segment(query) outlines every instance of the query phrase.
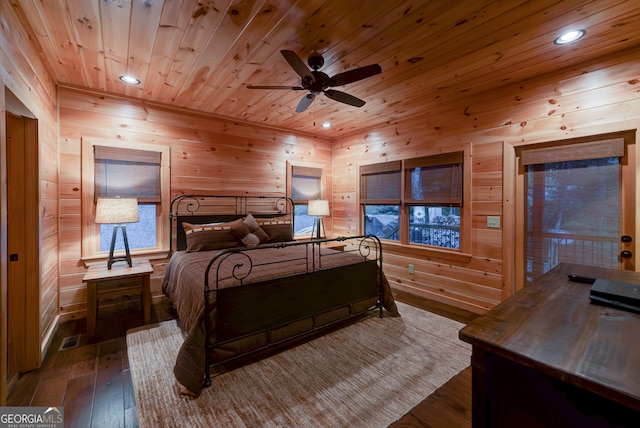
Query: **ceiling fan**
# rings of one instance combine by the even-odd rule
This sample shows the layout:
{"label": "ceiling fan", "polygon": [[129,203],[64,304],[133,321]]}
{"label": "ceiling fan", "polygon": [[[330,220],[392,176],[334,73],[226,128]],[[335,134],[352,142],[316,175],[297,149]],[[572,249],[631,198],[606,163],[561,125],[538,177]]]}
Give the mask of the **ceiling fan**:
{"label": "ceiling fan", "polygon": [[374,64],[343,72],[330,77],[324,73],[317,70],[324,65],[324,57],[319,53],[315,52],[310,55],[307,61],[312,70],[307,67],[297,54],[289,50],[280,50],[281,54],[294,70],[301,78],[301,86],[256,86],[248,85],[247,88],[252,89],[263,89],[308,90],[309,94],[305,95],[300,101],[296,109],[296,113],[300,113],[305,111],[313,101],[318,94],[323,93],[328,97],[332,99],[352,106],[361,107],[365,104],[365,101],[346,93],[329,88],[355,82],[372,76],[381,73],[381,68],[378,64]]}

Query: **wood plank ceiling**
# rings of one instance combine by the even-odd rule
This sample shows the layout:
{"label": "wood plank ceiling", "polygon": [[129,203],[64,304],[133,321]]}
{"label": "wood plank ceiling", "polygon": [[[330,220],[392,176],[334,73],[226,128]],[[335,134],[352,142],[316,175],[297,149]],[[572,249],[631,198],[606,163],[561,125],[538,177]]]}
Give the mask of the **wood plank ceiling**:
{"label": "wood plank ceiling", "polygon": [[[491,93],[499,88],[559,70],[575,68],[577,74],[583,73],[579,65],[640,45],[640,2],[634,0],[559,1],[555,0],[428,0],[97,0],[9,0],[18,10],[42,51],[54,80],[63,85],[93,89],[252,122],[334,138],[411,116],[426,121],[432,113],[453,106],[463,106],[465,97]],[[330,76],[354,68],[378,63],[383,73],[336,88],[367,101],[360,109],[319,95],[305,112],[296,114],[296,106],[306,91],[280,90],[249,90],[246,85],[300,85],[300,79],[280,53],[282,49],[295,51],[304,62],[313,51],[322,53],[326,62],[321,70]],[[586,29],[586,37],[574,44],[556,47],[551,41],[565,30]],[[135,75],[143,82],[137,86],[126,85],[117,78],[125,74]],[[327,119],[334,126],[326,131],[318,126]]]}

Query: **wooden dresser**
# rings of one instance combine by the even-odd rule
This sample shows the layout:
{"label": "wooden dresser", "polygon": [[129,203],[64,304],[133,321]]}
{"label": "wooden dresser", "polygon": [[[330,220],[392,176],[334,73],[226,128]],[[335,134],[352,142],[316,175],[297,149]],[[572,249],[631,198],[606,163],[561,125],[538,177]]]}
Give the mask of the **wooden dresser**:
{"label": "wooden dresser", "polygon": [[473,397],[472,418],[474,427],[583,427],[640,426],[640,315],[622,310],[591,304],[589,298],[590,284],[570,282],[567,275],[574,274],[640,284],[640,273],[565,264],[561,264],[492,310],[472,322],[460,331],[460,338],[473,345],[472,360],[472,391]]}

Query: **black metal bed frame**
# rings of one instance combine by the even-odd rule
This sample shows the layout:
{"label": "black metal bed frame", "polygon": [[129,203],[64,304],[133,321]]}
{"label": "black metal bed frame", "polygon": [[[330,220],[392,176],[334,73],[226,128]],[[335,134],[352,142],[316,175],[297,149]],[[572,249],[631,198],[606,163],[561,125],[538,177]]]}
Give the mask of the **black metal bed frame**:
{"label": "black metal bed frame", "polygon": [[[211,384],[211,367],[220,366],[293,340],[298,339],[364,314],[353,313],[352,305],[367,299],[377,298],[376,304],[368,310],[379,309],[379,317],[383,316],[380,286],[382,282],[382,249],[380,239],[373,234],[331,239],[314,239],[303,242],[281,242],[261,245],[256,248],[238,247],[220,250],[210,260],[205,271],[203,292],[205,321],[205,337],[208,338],[212,330],[210,316],[210,294],[216,292],[216,342],[213,347],[222,345],[260,333],[267,333],[268,340],[264,346],[215,362],[211,361],[209,342],[205,339],[205,387]],[[173,244],[173,224],[175,219],[177,249],[183,249],[186,244],[181,236],[182,221],[202,223],[218,221],[231,221],[247,214],[249,207],[254,216],[272,217],[291,213],[293,230],[293,202],[289,197],[202,195],[180,195],[172,201],[170,218],[172,223],[171,234]],[[306,269],[304,273],[251,283],[244,281],[256,267],[292,261],[287,260],[255,264],[251,257],[252,252],[264,248],[283,248],[301,245],[303,255],[298,258],[306,263]],[[361,263],[325,269],[322,265],[322,260],[342,252],[323,254],[321,248],[333,242],[350,246],[345,252],[357,254]],[[308,318],[313,318],[313,328],[281,340],[271,341],[271,331]],[[349,315],[316,327],[315,316],[345,307],[349,307]],[[218,281],[221,267],[225,263],[231,263],[234,284],[229,287],[220,288]],[[284,308],[280,303],[281,294],[287,294],[288,305]],[[212,208],[226,207],[220,214],[213,213]],[[247,305],[246,301],[260,300],[260,305]],[[253,209],[256,200],[263,209]],[[210,271],[218,261],[215,271]],[[303,281],[304,287],[298,286]]]}
{"label": "black metal bed frame", "polygon": [[[268,332],[302,320],[318,313],[327,312],[356,303],[364,298],[367,291],[357,286],[349,287],[342,287],[342,283],[334,281],[336,277],[343,277],[345,282],[359,281],[360,284],[368,283],[372,284],[371,293],[375,292],[378,302],[368,310],[379,309],[379,316],[383,317],[383,311],[379,286],[382,280],[380,241],[375,235],[316,240],[308,242],[273,244],[250,249],[238,248],[223,250],[211,259],[205,272],[204,301],[204,313],[208,314],[211,308],[209,298],[211,293],[216,292],[217,316],[216,324],[217,332],[216,347],[263,331]],[[258,266],[251,261],[251,252],[264,248],[283,248],[293,246],[305,246],[305,257],[308,268],[304,274],[253,283],[243,284],[243,279],[249,276],[253,268]],[[322,255],[317,254],[319,263],[315,263],[316,254],[322,244],[337,242],[358,241],[356,248],[348,251],[359,254],[363,259],[361,264],[323,269],[321,259],[340,253]],[[350,312],[348,316],[335,321],[287,338],[281,341],[268,341],[266,345],[245,353],[217,362],[211,362],[209,352],[206,352],[205,372],[205,387],[211,384],[210,368],[229,363],[283,343],[310,335],[320,330],[362,315],[363,314]],[[228,262],[233,264],[233,276],[238,282],[237,286],[219,288],[218,273],[223,263]],[[274,310],[281,292],[304,281],[304,288],[300,287],[300,293],[289,298],[289,307]],[[262,300],[260,306],[248,308],[242,303],[259,291]],[[329,302],[312,298],[319,292],[328,295],[336,295],[335,299]],[[209,319],[205,320],[205,337],[209,337],[211,330]],[[211,267],[219,260],[214,276],[213,286],[210,279]],[[370,263],[372,268],[363,275],[362,263]],[[254,321],[247,324],[239,321],[250,317]],[[273,319],[276,312],[283,320],[279,322]],[[287,261],[265,263],[271,265]],[[370,259],[371,254],[377,255]]]}

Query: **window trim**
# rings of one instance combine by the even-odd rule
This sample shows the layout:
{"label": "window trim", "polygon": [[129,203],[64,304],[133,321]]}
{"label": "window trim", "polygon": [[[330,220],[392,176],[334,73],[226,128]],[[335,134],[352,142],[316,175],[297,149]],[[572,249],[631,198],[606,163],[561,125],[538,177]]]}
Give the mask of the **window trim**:
{"label": "window trim", "polygon": [[81,245],[81,260],[86,261],[99,261],[108,259],[108,251],[99,251],[99,226],[94,223],[95,213],[95,190],[94,175],[95,169],[94,146],[100,146],[156,152],[161,154],[160,176],[161,184],[161,201],[156,208],[156,247],[152,249],[131,249],[132,256],[156,256],[160,258],[167,256],[169,249],[169,219],[168,212],[170,205],[170,147],[143,143],[136,143],[98,139],[90,137],[82,137],[81,146],[82,190],[81,213],[82,223],[81,234],[82,238]]}
{"label": "window trim", "polygon": [[[471,142],[455,147],[451,147],[445,152],[440,150],[401,160],[401,191],[400,212],[400,241],[384,240],[385,245],[391,245],[399,250],[403,249],[410,252],[417,252],[426,256],[450,260],[468,261],[472,256],[472,188],[472,170],[471,166],[472,152]],[[416,203],[405,202],[405,174],[408,165],[412,165],[418,160],[434,156],[434,159],[445,159],[450,156],[456,156],[455,152],[462,152],[462,162],[463,166],[462,175],[462,200],[460,226],[460,249],[455,249],[419,244],[409,243],[408,230],[409,212],[408,207]],[[367,164],[359,164],[358,172],[359,190],[362,171],[376,171],[385,163]],[[359,234],[364,232],[364,203],[361,199],[360,189],[358,195],[359,219]]]}

